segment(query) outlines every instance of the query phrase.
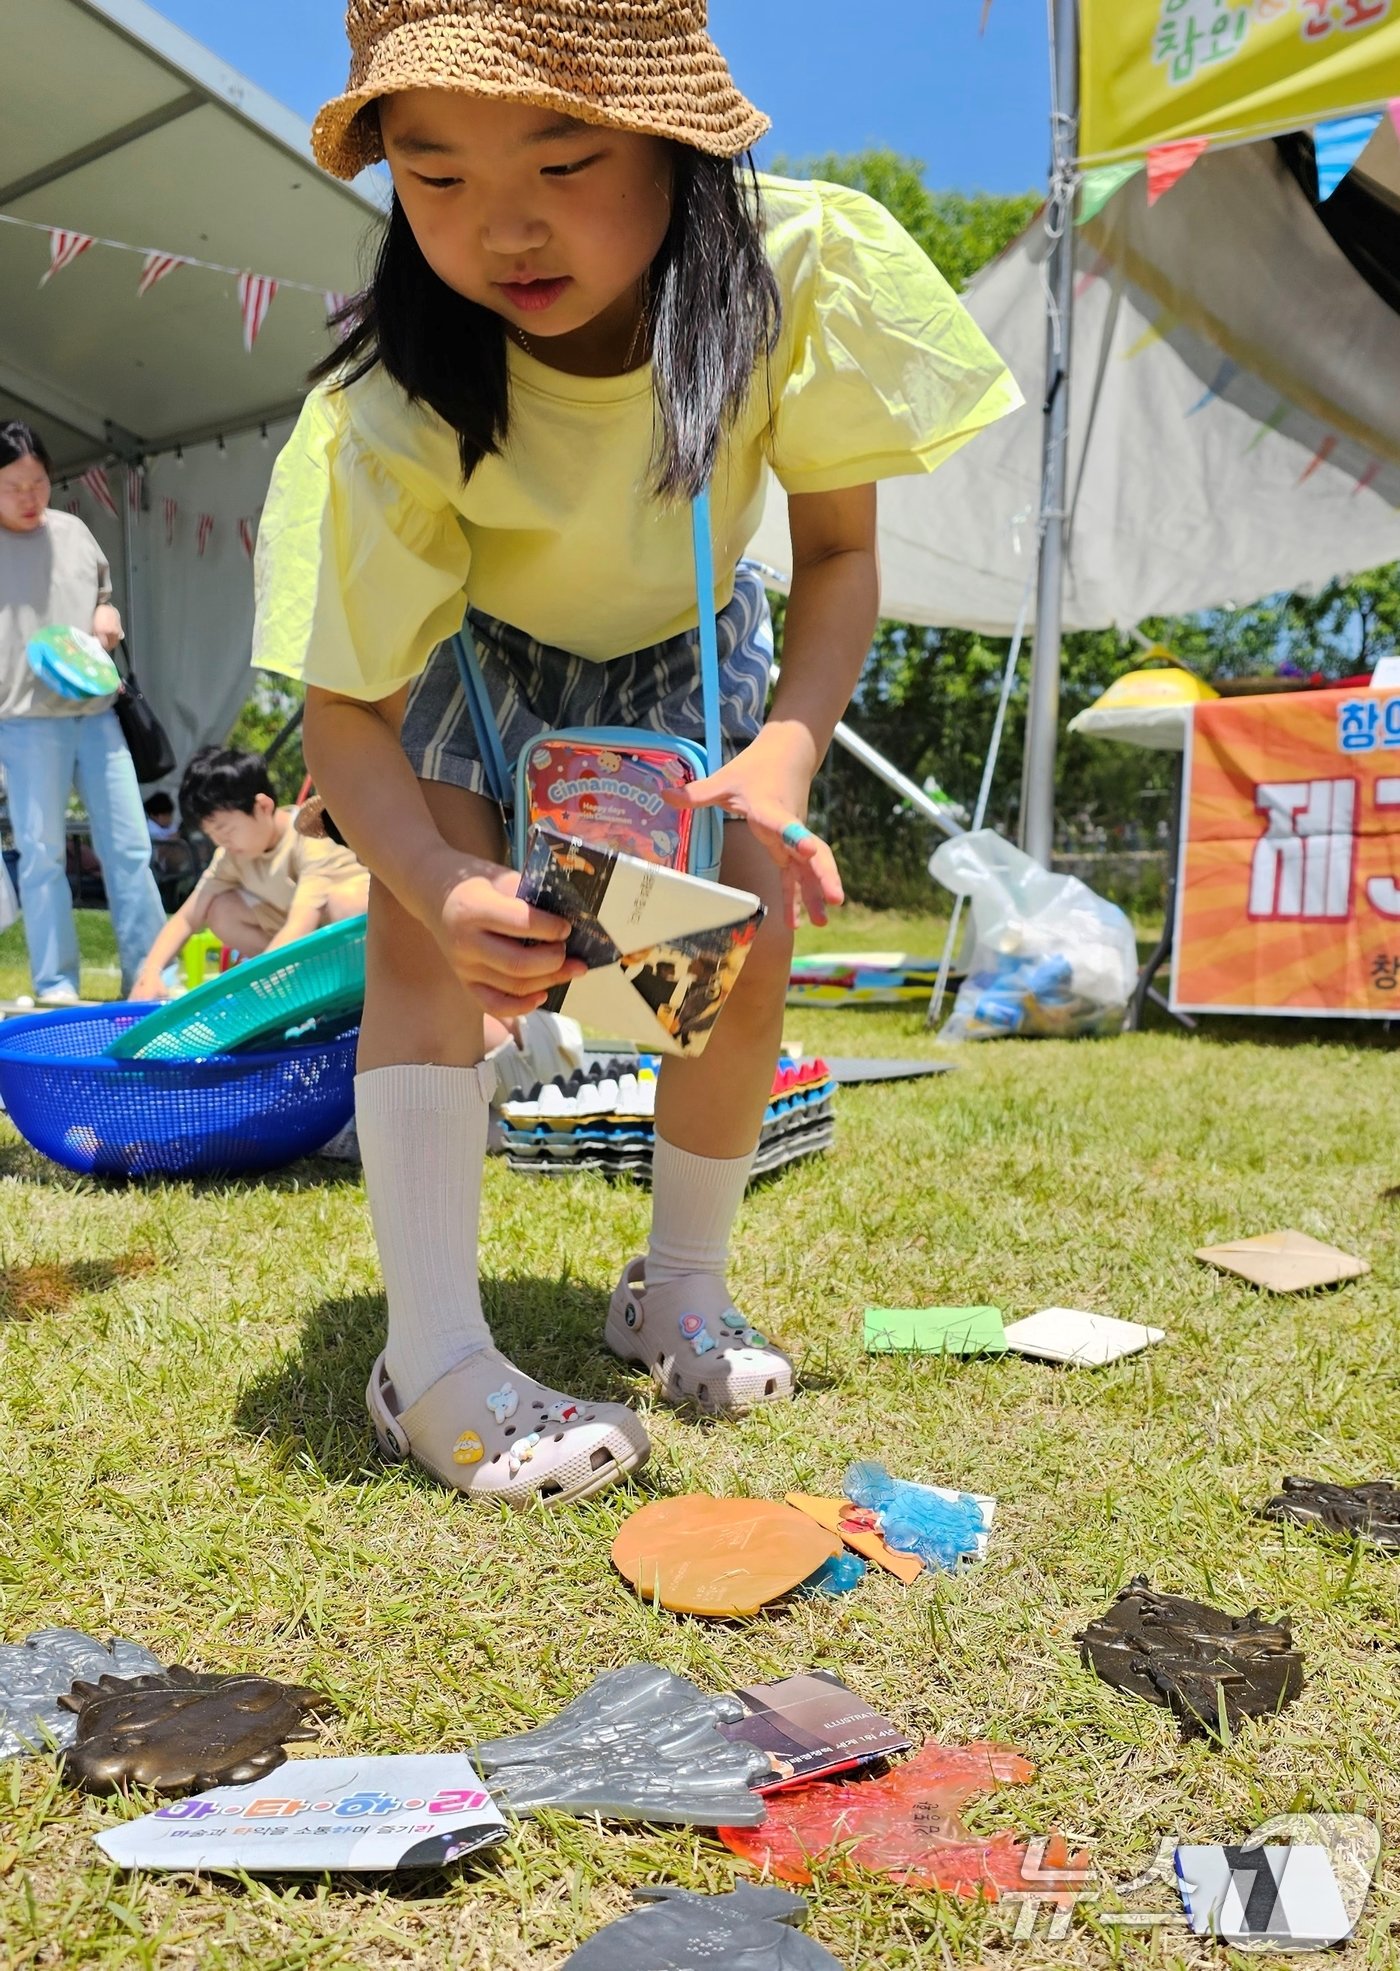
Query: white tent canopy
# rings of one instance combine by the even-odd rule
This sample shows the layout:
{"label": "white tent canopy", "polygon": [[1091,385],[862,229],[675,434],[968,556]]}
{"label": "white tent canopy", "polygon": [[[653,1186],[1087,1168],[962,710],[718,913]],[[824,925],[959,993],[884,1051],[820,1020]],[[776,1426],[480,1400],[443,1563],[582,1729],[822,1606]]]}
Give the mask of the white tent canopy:
{"label": "white tent canopy", "polygon": [[[1133,625],[1146,616],[1248,604],[1273,591],[1308,588],[1400,557],[1400,318],[1335,242],[1278,147],[1270,142],[1209,154],[1151,210],[1139,175],[1077,237],[1078,295],[1072,352],[1070,498],[1064,625],[1067,630]],[[1044,231],[1039,222],[970,286],[967,304],[1021,382],[1029,407],[977,438],[931,477],[881,486],[880,525],[884,613],[898,619],[1010,635],[1034,575],[1042,467],[1041,399],[1045,368]],[[1359,183],[1400,226],[1400,139],[1386,118],[1359,165]],[[775,492],[753,551],[781,572],[791,568],[784,503]]]}
{"label": "white tent canopy", "polygon": [[[67,490],[109,553],[142,679],[183,757],[198,741],[226,731],[247,691],[253,586],[237,523],[257,517],[276,446],[304,393],[306,372],[327,348],[325,295],[360,286],[363,247],[377,209],[371,198],[324,175],[311,160],[306,126],[139,0],[2,0],[6,98],[0,130],[0,418],[21,417],[42,432],[61,478],[96,462],[147,461],[144,507],[129,514],[121,470],[108,471],[122,518],[114,520],[72,482]],[[138,300],[142,255],[97,244],[39,287],[50,260],[50,226],[233,269],[229,274],[183,265]],[[251,352],[245,352],[237,284],[240,269],[282,281]],[[215,522],[200,555],[197,529],[201,513]],[[178,502],[169,546],[162,501]]]}

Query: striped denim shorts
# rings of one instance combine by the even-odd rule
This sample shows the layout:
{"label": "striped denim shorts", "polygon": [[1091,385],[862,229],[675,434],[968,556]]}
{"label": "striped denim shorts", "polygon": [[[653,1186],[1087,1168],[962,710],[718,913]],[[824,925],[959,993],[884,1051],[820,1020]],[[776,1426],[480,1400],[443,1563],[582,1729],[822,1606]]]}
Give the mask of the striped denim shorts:
{"label": "striped denim shorts", "polygon": [[[512,774],[519,755],[545,730],[576,727],[623,726],[701,742],[705,739],[697,631],[690,631],[613,661],[596,662],[538,642],[517,628],[469,610],[465,630],[472,634]],[[418,777],[485,795],[490,791],[451,645],[440,645],[410,691],[401,734],[404,751]],[[750,563],[738,565],[733,598],[717,618],[722,733],[726,761],[747,745],[762,727],[774,650],[771,618],[761,576]]]}

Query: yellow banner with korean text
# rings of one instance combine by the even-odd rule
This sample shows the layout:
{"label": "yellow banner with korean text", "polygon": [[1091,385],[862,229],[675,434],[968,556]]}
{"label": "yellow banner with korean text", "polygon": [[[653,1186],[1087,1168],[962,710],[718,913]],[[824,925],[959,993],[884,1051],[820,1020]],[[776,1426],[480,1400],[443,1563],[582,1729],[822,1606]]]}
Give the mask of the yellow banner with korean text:
{"label": "yellow banner with korean text", "polygon": [[1400,691],[1330,690],[1220,701],[1195,707],[1188,743],[1171,1004],[1181,1010],[1400,1018]]}
{"label": "yellow banner with korean text", "polygon": [[1081,68],[1080,157],[1087,165],[1140,155],[1160,144],[1191,137],[1236,141],[1310,127],[1320,120],[1383,107],[1400,94],[1400,0],[1080,0]]}

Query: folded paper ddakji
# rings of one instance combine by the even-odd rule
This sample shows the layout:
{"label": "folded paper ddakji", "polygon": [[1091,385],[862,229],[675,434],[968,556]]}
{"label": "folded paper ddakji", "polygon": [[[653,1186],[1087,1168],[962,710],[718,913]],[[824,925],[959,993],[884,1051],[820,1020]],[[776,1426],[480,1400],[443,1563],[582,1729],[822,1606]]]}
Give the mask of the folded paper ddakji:
{"label": "folded paper ddakji", "polygon": [[583,960],[590,970],[549,995],[546,1009],[567,1014],[586,1026],[671,1054],[698,1057],[743,966],[766,910],[756,895],[707,881],[536,826],[527,840],[519,893],[526,901],[569,922],[568,956]]}

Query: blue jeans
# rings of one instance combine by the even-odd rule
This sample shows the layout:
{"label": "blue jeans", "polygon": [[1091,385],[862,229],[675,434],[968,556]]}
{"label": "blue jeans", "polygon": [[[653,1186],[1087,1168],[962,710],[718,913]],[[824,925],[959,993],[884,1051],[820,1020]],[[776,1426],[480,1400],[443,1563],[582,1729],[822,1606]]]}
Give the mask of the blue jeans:
{"label": "blue jeans", "polygon": [[122,990],[125,995],[166,920],[151,866],[151,843],[133,764],[113,711],[83,716],[25,717],[0,720],[0,762],[5,774],[11,828],[19,854],[18,880],[34,992],[39,995],[79,985],[79,952],[66,867],[66,807],[74,780],[91,824],[93,847],[100,861],[120,958]]}

